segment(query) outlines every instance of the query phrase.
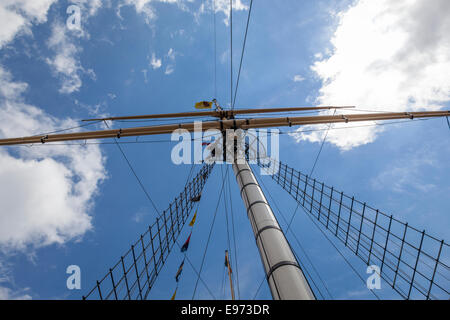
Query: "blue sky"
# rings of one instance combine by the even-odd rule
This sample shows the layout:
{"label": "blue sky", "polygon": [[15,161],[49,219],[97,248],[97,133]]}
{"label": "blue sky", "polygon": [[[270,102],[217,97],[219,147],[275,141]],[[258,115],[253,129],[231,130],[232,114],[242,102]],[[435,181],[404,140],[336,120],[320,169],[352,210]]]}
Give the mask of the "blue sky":
{"label": "blue sky", "polygon": [[[92,117],[192,111],[195,102],[214,98],[214,56],[213,13],[210,1],[113,0],[109,1],[7,1],[0,5],[0,78],[0,137],[14,137],[76,126],[80,119]],[[236,107],[331,105],[354,105],[361,109],[394,111],[449,109],[450,89],[446,76],[450,71],[450,44],[445,32],[450,23],[448,1],[438,1],[440,10],[426,7],[426,1],[399,1],[396,5],[386,1],[324,1],[254,1]],[[2,147],[0,177],[0,298],[78,299],[91,288],[154,220],[155,213],[115,145]],[[449,219],[449,129],[444,118],[393,125],[330,131],[314,174],[319,179],[442,239],[448,240]],[[163,210],[183,188],[191,166],[173,164],[170,157],[172,142],[122,146],[159,210]],[[292,226],[335,299],[373,299],[371,294],[300,210]],[[230,167],[230,183],[237,238],[237,251],[241,299],[252,299],[264,275],[249,223]],[[199,267],[221,186],[221,166],[217,165],[205,188],[188,254],[195,267]],[[323,131],[280,136],[280,159],[305,174],[310,171],[323,138]],[[217,99],[224,108],[230,104],[230,44],[226,1],[216,0],[217,42]],[[221,203],[202,275],[214,292],[222,292],[223,265],[226,236],[224,207]],[[233,76],[235,82],[250,1],[235,1],[233,16]],[[183,256],[175,248],[150,295],[151,299],[169,299],[175,288],[174,276]],[[295,202],[268,177],[261,177],[276,203],[288,219],[295,209]],[[196,276],[186,263],[176,298],[191,299]],[[66,267],[79,264],[82,274],[82,290],[67,290]],[[67,7],[74,3],[81,8],[81,32],[66,29]],[[346,255],[365,279],[366,266],[344,249]],[[382,283],[381,298],[399,298]],[[270,292],[265,282],[257,298],[270,299]],[[196,298],[211,298],[200,283]],[[183,241],[190,232],[186,227],[178,240]],[[430,15],[438,22],[430,28]]]}

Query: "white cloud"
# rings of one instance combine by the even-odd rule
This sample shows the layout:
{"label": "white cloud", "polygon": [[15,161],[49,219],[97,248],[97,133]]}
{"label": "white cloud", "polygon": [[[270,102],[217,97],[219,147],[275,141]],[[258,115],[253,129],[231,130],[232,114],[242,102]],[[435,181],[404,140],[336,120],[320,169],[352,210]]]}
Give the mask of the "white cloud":
{"label": "white cloud", "polygon": [[23,33],[27,34],[31,34],[31,28],[32,24],[40,24],[47,21],[47,14],[50,7],[57,0],[36,0],[32,1],[22,0],[2,0],[0,3],[0,49],[6,44],[13,40],[15,36]]}
{"label": "white cloud", "polygon": [[0,97],[1,97],[8,100],[15,100],[19,99],[20,95],[26,90],[28,86],[26,83],[20,82],[12,82],[11,79],[11,74],[5,70],[0,66]]}
{"label": "white cloud", "polygon": [[[30,288],[17,289],[15,283],[12,273],[13,268],[10,264],[6,264],[0,260],[0,300],[28,300],[32,299],[30,292]],[[6,287],[3,285],[5,284],[9,285]]]}
{"label": "white cloud", "polygon": [[153,20],[156,18],[153,7],[149,6],[152,1],[153,0],[126,0],[119,4],[118,13],[119,17],[120,15],[120,11],[121,7],[126,5],[130,6],[134,6],[136,12],[139,14],[143,15],[145,20],[148,24]]}
{"label": "white cloud", "polygon": [[[88,38],[89,34],[84,30],[70,32],[62,22],[55,22],[52,27],[52,35],[48,42],[48,47],[55,51],[55,56],[50,59],[46,59],[47,63],[51,66],[54,73],[62,78],[62,86],[59,91],[62,93],[71,93],[79,90],[82,84],[81,78],[80,74],[85,73],[95,80],[95,74],[92,69],[84,70],[79,61],[77,56],[80,50],[73,42],[72,35],[79,38],[84,37]],[[26,34],[32,34],[31,28],[33,24],[39,24],[47,22],[47,15],[51,6],[57,0],[2,0],[0,3],[0,49],[13,40],[17,35]],[[96,14],[102,5],[101,0],[70,0],[70,2],[79,5],[82,10],[82,22],[88,21],[83,15],[85,12],[89,18]]]}
{"label": "white cloud", "polygon": [[[173,50],[175,49],[171,48],[170,48],[168,52],[164,57],[165,61],[169,61],[169,63],[166,67],[164,73],[167,75],[171,74],[174,72],[175,68],[174,63],[175,65],[176,55],[179,54]],[[162,66],[162,59],[155,58],[157,57],[153,51],[151,58],[149,57],[148,56],[150,66],[155,70],[161,68]],[[145,79],[147,79],[147,75],[146,70],[144,75]]]}
{"label": "white cloud", "polygon": [[[75,99],[74,102],[75,105],[85,110],[82,112],[87,112],[89,115],[97,117],[101,117],[103,118],[104,113],[107,108],[108,104],[107,105],[107,100],[104,100],[94,104],[88,104],[78,100],[79,99]],[[112,100],[116,97],[114,96],[110,96],[108,93],[108,97]]]}
{"label": "white cloud", "polygon": [[79,6],[82,8],[82,13],[87,12],[89,16],[94,16],[102,6],[102,1],[100,0],[70,0],[70,2]]}
{"label": "white cloud", "polygon": [[161,59],[157,59],[155,53],[152,53],[152,57],[150,61],[150,65],[151,65],[153,69],[157,69],[161,67],[162,66],[162,62]]}
{"label": "white cloud", "polygon": [[[77,239],[92,228],[90,212],[94,197],[97,193],[99,184],[106,176],[104,165],[105,160],[99,147],[95,145],[86,146],[49,146],[19,147],[11,154],[4,147],[0,149],[0,247],[3,251],[36,248],[52,244],[63,244],[68,241]],[[57,128],[73,127],[76,123],[71,119],[60,120],[49,115],[40,109],[22,102],[21,95],[28,86],[24,83],[13,82],[11,74],[0,67],[0,87],[7,88],[0,92],[0,137],[17,137],[51,131]],[[8,294],[7,290],[2,293]]]}
{"label": "white cloud", "polygon": [[117,15],[122,19],[120,11],[123,6],[133,6],[136,12],[144,17],[147,24],[149,24],[157,18],[154,7],[151,4],[156,2],[165,3],[177,4],[180,9],[187,10],[185,2],[193,2],[188,0],[124,0],[119,3],[117,10]]}
{"label": "white cloud", "polygon": [[[339,23],[331,40],[332,49],[329,55],[325,52],[324,59],[318,54],[312,69],[323,83],[317,101],[321,105],[355,105],[361,109],[402,111],[406,110],[437,109],[450,99],[450,83],[447,78],[450,73],[450,38],[447,33],[450,28],[450,0],[436,0],[431,3],[425,0],[400,0],[396,1],[384,0],[375,1],[367,0],[360,0],[348,9],[338,14]],[[343,150],[347,150],[374,141],[377,135],[382,129],[378,127],[366,127],[357,129],[329,131],[327,140]],[[320,142],[325,132],[313,132],[308,134],[296,134],[297,141],[306,140],[313,142]]]}
{"label": "white cloud", "polygon": [[133,215],[132,220],[137,223],[140,223],[144,221],[146,217],[150,215],[149,208],[147,207],[142,207]]}
{"label": "white cloud", "polygon": [[305,80],[306,79],[302,76],[300,75],[296,75],[293,77],[293,81],[296,82],[301,82]]}
{"label": "white cloud", "polygon": [[94,71],[90,69],[86,71],[82,66],[78,57],[81,48],[72,42],[74,41],[68,33],[69,31],[63,23],[59,22],[55,22],[52,26],[52,33],[50,38],[47,43],[48,47],[54,51],[55,51],[55,57],[45,59],[47,63],[51,68],[54,73],[61,78],[61,87],[59,90],[60,93],[69,94],[78,91],[82,85],[81,75],[85,73],[95,79],[95,75]]}
{"label": "white cloud", "polygon": [[175,60],[175,53],[173,49],[174,48],[170,48],[166,56],[167,56],[167,58],[173,61]]}
{"label": "white cloud", "polygon": [[170,48],[166,56],[166,59],[170,61],[171,61],[166,67],[165,74],[168,75],[172,74],[175,70],[175,63],[176,55],[177,53],[172,49],[174,48]]}
{"label": "white cloud", "polygon": [[[204,14],[209,14],[214,10],[216,14],[221,13],[227,17],[223,19],[223,23],[227,26],[229,25],[230,15],[230,0],[215,0],[215,3],[213,3],[213,0],[203,1],[197,10],[197,11],[193,12],[195,23],[199,23],[200,16]],[[248,6],[243,4],[241,0],[233,0],[233,11],[237,11],[248,10],[249,8]]]}
{"label": "white cloud", "polygon": [[[198,21],[200,16],[205,13],[209,13],[213,11],[213,0],[203,1],[196,10],[189,8],[189,4],[195,3],[193,0],[122,0],[118,5],[116,12],[119,17],[122,18],[121,13],[121,8],[125,6],[133,6],[136,12],[144,17],[146,23],[150,24],[157,19],[156,11],[152,4],[159,3],[164,3],[175,4],[179,9],[193,14],[195,21]],[[222,12],[226,17],[223,21],[228,27],[230,6],[229,0],[215,0],[215,12],[217,13]],[[233,0],[233,11],[248,10],[248,6],[244,5],[241,0]]]}
{"label": "white cloud", "polygon": [[416,192],[431,192],[438,187],[434,184],[429,182],[429,175],[425,174],[425,172],[429,172],[429,169],[436,168],[437,162],[433,153],[428,150],[425,152],[410,153],[403,158],[390,165],[373,179],[371,180],[371,184],[374,189],[382,190],[385,189],[393,191],[397,193]]}
{"label": "white cloud", "polygon": [[185,34],[185,30],[183,29],[181,29],[174,32],[171,32],[170,35],[171,38],[173,39],[173,38],[178,36],[180,37],[184,35]]}
{"label": "white cloud", "polygon": [[174,72],[174,67],[172,65],[168,65],[166,68],[165,73],[166,75],[170,75],[171,74]]}
{"label": "white cloud", "polygon": [[18,33],[25,30],[26,24],[26,19],[20,15],[14,12],[5,9],[4,7],[0,6],[0,19],[1,23],[0,28],[0,48],[6,43],[10,42],[15,36]]}
{"label": "white cloud", "polygon": [[230,49],[225,50],[221,55],[220,53],[219,60],[221,64],[225,64],[228,60],[229,58],[230,60]]}
{"label": "white cloud", "polygon": [[70,0],[71,3],[78,5],[81,9],[81,30],[69,30],[66,25],[60,21],[55,21],[52,25],[52,33],[46,45],[55,52],[55,56],[46,59],[47,64],[51,67],[54,74],[60,77],[61,81],[61,87],[58,92],[68,94],[79,91],[82,85],[81,75],[85,74],[95,81],[96,75],[93,69],[84,69],[79,59],[79,55],[82,50],[81,45],[75,41],[84,38],[89,39],[90,35],[83,26],[88,23],[88,18],[94,16],[102,6],[101,0]]}
{"label": "white cloud", "polygon": [[147,69],[144,69],[140,71],[143,73],[144,78],[144,82],[147,83],[148,83],[148,77],[147,73],[148,75],[148,71]]}
{"label": "white cloud", "polygon": [[14,291],[11,289],[7,287],[1,287],[0,285],[0,300],[31,300],[32,298],[29,294],[25,293],[30,289],[26,289],[18,291]]}
{"label": "white cloud", "polygon": [[[230,16],[230,1],[228,0],[215,0],[215,13],[222,12],[226,17],[223,21],[228,27]],[[250,8],[249,7],[243,4],[241,0],[233,0],[232,4],[233,8],[233,11],[238,11],[247,10]],[[211,7],[212,9],[212,5],[210,5]]]}

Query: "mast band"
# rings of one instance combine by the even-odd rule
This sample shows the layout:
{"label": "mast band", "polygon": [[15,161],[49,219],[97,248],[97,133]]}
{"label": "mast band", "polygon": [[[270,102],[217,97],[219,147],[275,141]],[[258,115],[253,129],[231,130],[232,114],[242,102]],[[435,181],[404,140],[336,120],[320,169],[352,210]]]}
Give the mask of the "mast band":
{"label": "mast band", "polygon": [[254,185],[258,186],[258,184],[254,182],[250,182],[246,184],[240,189],[240,194],[242,198],[242,193],[246,187],[250,185]]}
{"label": "mast band", "polygon": [[242,171],[250,171],[250,169],[246,168],[242,168],[244,169],[240,169],[236,174],[236,178],[239,176]]}
{"label": "mast band", "polygon": [[264,204],[268,206],[269,206],[267,202],[259,200],[257,201],[256,201],[250,204],[247,209],[247,215],[248,213],[251,209],[253,205],[260,203]]}
{"label": "mast band", "polygon": [[301,269],[297,262],[290,261],[280,261],[271,267],[271,268],[267,274],[267,277],[268,281],[271,275],[272,277],[273,272],[277,270],[280,267],[287,265],[294,266],[298,268],[301,272]]}
{"label": "mast band", "polygon": [[258,231],[258,232],[255,237],[255,240],[257,240],[262,232],[268,229],[275,229],[281,232],[283,231],[279,228],[279,227],[271,225],[267,226],[266,226],[259,230]]}

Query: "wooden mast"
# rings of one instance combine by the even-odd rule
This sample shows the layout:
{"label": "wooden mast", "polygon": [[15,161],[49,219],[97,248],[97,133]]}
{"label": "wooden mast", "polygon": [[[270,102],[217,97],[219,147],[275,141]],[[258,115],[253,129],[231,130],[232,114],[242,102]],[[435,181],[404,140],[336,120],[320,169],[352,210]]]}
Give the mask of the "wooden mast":
{"label": "wooden mast", "polygon": [[232,299],[233,300],[235,300],[234,288],[233,286],[232,275],[231,277],[232,272],[229,258],[228,254],[228,250],[225,250],[225,260],[228,271],[229,278],[230,284],[230,288]]}

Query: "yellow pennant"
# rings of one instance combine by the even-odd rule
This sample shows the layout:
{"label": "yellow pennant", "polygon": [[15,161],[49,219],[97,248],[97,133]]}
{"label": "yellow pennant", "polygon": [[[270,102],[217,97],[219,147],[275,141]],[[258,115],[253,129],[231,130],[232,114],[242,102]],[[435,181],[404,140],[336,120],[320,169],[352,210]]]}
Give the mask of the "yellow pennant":
{"label": "yellow pennant", "polygon": [[206,101],[203,101],[196,103],[195,106],[196,109],[211,109],[213,104],[213,102]]}
{"label": "yellow pennant", "polygon": [[177,289],[176,289],[172,297],[171,296],[171,300],[175,300],[176,295],[177,291]]}
{"label": "yellow pennant", "polygon": [[196,219],[197,211],[196,211],[190,223],[189,222],[189,226],[191,226],[192,227],[195,223]]}

